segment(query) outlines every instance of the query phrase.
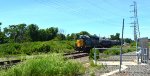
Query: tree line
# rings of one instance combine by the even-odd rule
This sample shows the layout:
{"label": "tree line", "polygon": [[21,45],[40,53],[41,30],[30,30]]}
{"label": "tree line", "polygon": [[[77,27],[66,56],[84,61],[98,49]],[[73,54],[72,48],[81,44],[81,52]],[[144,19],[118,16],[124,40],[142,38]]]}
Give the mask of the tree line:
{"label": "tree line", "polygon": [[25,25],[27,24],[19,24],[17,25],[9,25],[9,27],[5,27],[3,32],[1,32],[1,43],[14,42],[20,42],[18,43],[23,42],[24,42],[33,41],[31,42],[38,41],[44,41],[53,39],[57,34],[58,30],[58,28],[52,27],[45,29],[39,29],[39,27],[35,24]]}
{"label": "tree line", "polygon": [[[60,30],[56,27],[52,27],[44,29],[41,29],[37,26],[39,25],[33,24],[29,24],[29,25],[22,23],[24,24],[10,25],[9,26],[4,28],[2,32],[0,29],[0,41],[1,45],[3,43],[9,43],[16,42],[14,43],[30,42],[42,41],[57,40],[74,40],[78,39],[80,35],[90,35],[88,36],[92,35],[86,31],[82,31],[78,33],[74,33],[68,34],[66,35],[58,31]],[[120,34],[118,33],[115,34],[117,35],[110,35],[110,39],[113,40],[120,40],[120,37],[119,39]],[[132,40],[128,38],[124,40],[127,41],[129,44]],[[2,24],[1,22],[0,25]]]}
{"label": "tree line", "polygon": [[81,35],[90,35],[89,33],[85,31],[81,31],[80,33],[76,33],[68,34],[66,36],[62,33],[58,31],[60,30],[56,27],[52,27],[44,29],[41,29],[37,26],[39,25],[33,24],[28,24],[30,25],[24,24],[19,24],[15,25],[9,25],[9,26],[4,28],[3,31],[0,31],[0,41],[1,45],[3,43],[10,43],[14,42],[17,43],[28,42],[43,41],[54,40],[52,39],[57,40],[75,40]]}

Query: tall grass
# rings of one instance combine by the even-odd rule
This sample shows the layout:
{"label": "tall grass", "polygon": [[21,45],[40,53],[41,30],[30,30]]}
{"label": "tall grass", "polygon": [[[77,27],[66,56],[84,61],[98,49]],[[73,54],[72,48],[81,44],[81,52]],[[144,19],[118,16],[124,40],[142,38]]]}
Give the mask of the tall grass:
{"label": "tall grass", "polygon": [[96,50],[94,48],[90,50],[89,57],[90,60],[94,60],[94,52],[96,51],[96,56],[97,54],[96,59],[99,59],[99,52],[100,54],[99,50]]}
{"label": "tall grass", "polygon": [[5,71],[1,71],[0,75],[3,76],[75,76],[83,74],[85,70],[83,66],[79,63],[71,60],[64,59],[64,57],[62,55],[58,54],[53,53],[55,54],[51,54],[48,56],[42,57],[38,57],[28,60],[25,62],[18,65],[14,66],[11,68]]}

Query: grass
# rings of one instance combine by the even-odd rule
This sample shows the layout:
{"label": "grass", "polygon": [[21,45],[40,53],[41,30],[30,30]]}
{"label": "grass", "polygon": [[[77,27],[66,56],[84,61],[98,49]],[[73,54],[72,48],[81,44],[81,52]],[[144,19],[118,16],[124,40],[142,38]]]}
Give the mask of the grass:
{"label": "grass", "polygon": [[83,65],[79,63],[71,60],[64,59],[64,57],[63,56],[59,54],[54,53],[47,56],[43,57],[38,57],[31,59],[28,60],[18,65],[14,66],[11,68],[10,69],[1,71],[0,76],[75,76],[79,75],[84,74],[85,70],[83,66],[81,66]]}
{"label": "grass", "polygon": [[99,51],[99,50],[94,50],[94,48],[90,50],[89,57],[90,60],[94,60],[94,52],[96,51],[96,56],[97,54],[96,59],[99,59],[99,56],[98,56],[100,52]]}
{"label": "grass", "polygon": [[13,43],[1,44],[0,47],[1,48],[0,51],[0,56],[3,57],[1,56],[14,55],[23,55],[21,54],[29,55],[43,53],[51,52],[55,52],[60,53],[61,51],[61,53],[63,52],[67,53],[69,52],[73,52],[74,45],[74,41],[57,41],[51,40],[53,41],[38,42],[33,42],[17,43]]}
{"label": "grass", "polygon": [[[105,50],[103,53],[107,55],[119,55],[120,54],[120,50],[112,49],[107,49],[109,50]],[[136,49],[137,48],[133,49],[135,47],[131,48],[133,47],[124,46],[123,49],[122,53],[126,53],[135,51]],[[110,47],[113,48],[120,48],[120,46],[112,46],[114,47]]]}
{"label": "grass", "polygon": [[87,69],[86,72],[86,76],[88,75],[89,76],[96,76],[96,72],[99,70],[103,70],[101,69],[105,68],[105,66],[101,64],[102,65],[98,64],[94,64],[93,60],[90,60],[90,65]]}

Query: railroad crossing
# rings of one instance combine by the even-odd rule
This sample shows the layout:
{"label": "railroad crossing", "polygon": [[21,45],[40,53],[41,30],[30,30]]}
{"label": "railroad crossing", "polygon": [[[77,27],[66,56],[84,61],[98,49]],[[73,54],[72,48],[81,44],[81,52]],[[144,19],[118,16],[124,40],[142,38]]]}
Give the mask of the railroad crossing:
{"label": "railroad crossing", "polygon": [[[135,28],[133,29],[134,33],[134,40],[136,43],[136,47],[132,49],[135,49],[136,49],[134,53],[132,54],[125,54],[121,53],[123,52],[122,50],[124,49],[123,46],[124,29],[124,20],[123,18],[122,31],[121,46],[120,48],[94,48],[95,52],[94,53],[94,63],[96,64],[111,65],[119,65],[120,67],[116,70],[106,74],[105,74],[101,76],[105,76],[119,72],[121,73],[121,71],[126,69],[128,67],[125,65],[147,65],[150,58],[148,43],[148,37],[146,37],[140,38],[140,35],[139,26],[137,14],[137,5],[135,1],[133,2],[134,4],[130,6],[134,6],[134,16],[131,18],[134,18],[134,23],[131,23],[134,25],[131,27]],[[98,56],[102,57],[102,55],[96,55],[96,50],[108,50],[106,49],[116,50],[120,50],[120,55],[114,57],[114,59],[117,59],[118,57],[118,60],[113,60],[113,58],[112,60],[113,56],[108,56],[104,55],[108,58],[105,58],[105,60],[101,59],[97,60],[96,56]],[[127,61],[123,59],[131,60],[129,61]],[[132,59],[128,57],[133,57],[133,59]],[[110,61],[108,60],[106,59],[110,59]],[[129,48],[131,49],[133,48]]]}

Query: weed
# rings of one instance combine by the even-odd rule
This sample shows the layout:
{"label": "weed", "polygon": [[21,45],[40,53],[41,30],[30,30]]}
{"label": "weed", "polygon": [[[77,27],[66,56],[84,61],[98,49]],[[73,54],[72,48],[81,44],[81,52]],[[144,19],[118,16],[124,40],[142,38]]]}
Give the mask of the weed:
{"label": "weed", "polygon": [[54,54],[56,53],[43,57],[38,57],[31,59],[28,60],[23,63],[22,63],[18,65],[14,66],[11,68],[5,71],[1,71],[1,74],[0,75],[3,76],[75,76],[80,74],[80,75],[84,73],[85,70],[83,70],[84,68],[80,63],[70,60],[63,59],[65,58],[62,55],[58,54]]}

